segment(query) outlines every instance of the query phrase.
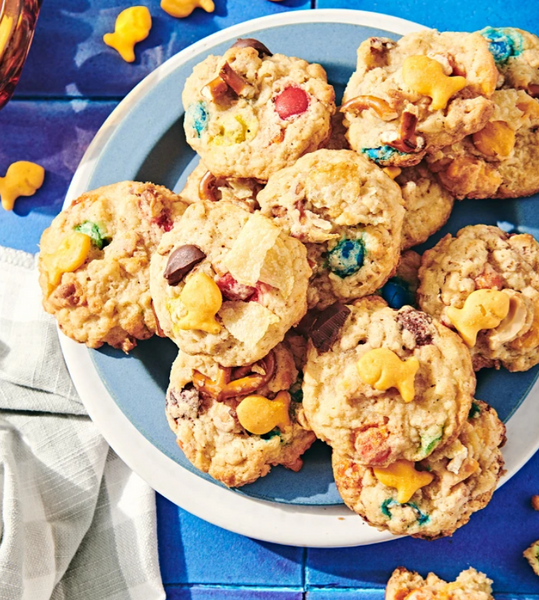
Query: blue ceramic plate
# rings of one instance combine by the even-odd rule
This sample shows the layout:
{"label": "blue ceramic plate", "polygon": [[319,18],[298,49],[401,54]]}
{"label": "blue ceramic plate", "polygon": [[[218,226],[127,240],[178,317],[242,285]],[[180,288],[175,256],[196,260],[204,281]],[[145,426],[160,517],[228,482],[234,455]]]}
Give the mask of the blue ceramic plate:
{"label": "blue ceramic plate", "polygon": [[[356,11],[329,10],[291,13],[259,19],[210,36],[171,59],[147,78],[122,102],[97,135],[74,179],[68,195],[68,201],[87,190],[125,179],[155,182],[179,192],[198,159],[186,143],[183,128],[184,114],[180,98],[183,87],[194,66],[210,54],[222,54],[237,37],[256,37],[274,51],[320,63],[324,66],[340,100],[345,86],[354,69],[357,45],[370,36],[398,37],[421,26],[389,17]],[[176,490],[164,471],[164,481],[155,479],[155,467],[141,468],[136,456],[141,454],[137,446],[144,438],[157,462],[168,465],[170,478],[189,471],[204,482],[203,490],[220,490],[230,498],[231,492],[194,468],[179,449],[165,419],[164,402],[170,368],[178,350],[170,340],[154,338],[140,344],[129,356],[111,348],[89,351],[80,346],[63,341],[67,359],[71,372],[80,372],[81,360],[87,365],[81,380],[74,380],[88,409],[113,447],[122,446],[119,437],[129,438],[128,449],[118,450],[125,460],[157,489],[182,506],[186,506],[185,489]],[[239,501],[258,499],[290,505],[287,511],[309,512],[309,507],[333,507],[338,511],[344,510],[332,477],[329,448],[318,441],[305,455],[305,466],[298,474],[277,466],[266,477],[232,494]],[[539,216],[536,199],[495,201],[465,201],[457,203],[448,224],[424,246],[431,247],[446,232],[456,233],[464,225],[480,223],[495,224],[512,231],[539,232]],[[484,370],[479,373],[477,396],[493,405],[504,420],[509,420],[530,392],[538,373],[536,368],[525,373],[511,374],[505,371]],[[537,442],[524,436],[511,450],[515,456],[509,471],[515,472],[535,450]],[[365,528],[359,528],[353,544],[386,539],[380,534],[364,534]],[[89,370],[93,379],[99,379],[107,389],[100,394],[90,393]],[[186,508],[216,523],[215,515],[200,514],[192,505]],[[272,541],[291,543],[281,537]],[[351,543],[343,538],[336,545]],[[218,522],[231,530],[239,528]],[[249,530],[249,536],[264,536]],[[305,537],[292,543],[306,543]],[[526,430],[534,425],[526,422]]]}

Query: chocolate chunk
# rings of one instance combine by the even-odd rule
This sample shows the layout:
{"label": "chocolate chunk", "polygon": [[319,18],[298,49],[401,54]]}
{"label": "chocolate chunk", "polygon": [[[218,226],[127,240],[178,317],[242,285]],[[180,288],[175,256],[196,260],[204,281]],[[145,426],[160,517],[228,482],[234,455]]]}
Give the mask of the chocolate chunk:
{"label": "chocolate chunk", "polygon": [[265,56],[272,56],[272,53],[264,44],[257,40],[252,38],[247,38],[243,39],[238,39],[230,48],[244,48],[249,47],[253,48],[258,51],[259,57],[262,58]]}
{"label": "chocolate chunk", "polygon": [[432,324],[432,318],[427,314],[410,308],[406,308],[398,312],[396,319],[399,324],[405,329],[412,333],[415,339],[417,346],[422,346],[432,344],[433,340],[434,328]]}
{"label": "chocolate chunk", "polygon": [[182,280],[187,273],[193,269],[195,265],[202,261],[207,256],[199,248],[193,245],[184,245],[176,249],[170,254],[163,276],[171,286],[176,285]]}
{"label": "chocolate chunk", "polygon": [[337,337],[347,318],[351,311],[348,307],[337,302],[320,312],[313,323],[310,328],[310,337],[314,345],[320,352],[324,352],[328,351]]}
{"label": "chocolate chunk", "polygon": [[314,310],[309,310],[304,316],[294,329],[301,335],[306,338],[310,337],[311,330],[314,323],[320,311]]}

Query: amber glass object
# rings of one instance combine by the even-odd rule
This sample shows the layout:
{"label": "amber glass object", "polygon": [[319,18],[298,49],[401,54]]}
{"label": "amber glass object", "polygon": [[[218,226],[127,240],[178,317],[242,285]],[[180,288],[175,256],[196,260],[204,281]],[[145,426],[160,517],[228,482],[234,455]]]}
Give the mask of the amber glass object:
{"label": "amber glass object", "polygon": [[0,0],[0,109],[4,106],[11,97],[18,81],[31,44],[42,0]]}

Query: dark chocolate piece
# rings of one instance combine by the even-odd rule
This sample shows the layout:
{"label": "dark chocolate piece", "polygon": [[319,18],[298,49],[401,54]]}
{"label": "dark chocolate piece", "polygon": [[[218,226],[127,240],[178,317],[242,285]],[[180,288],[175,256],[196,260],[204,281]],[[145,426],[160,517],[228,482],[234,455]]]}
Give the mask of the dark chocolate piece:
{"label": "dark chocolate piece", "polygon": [[310,337],[314,345],[320,352],[324,352],[328,351],[337,337],[351,311],[348,307],[338,302],[336,302],[319,313],[310,328]]}
{"label": "dark chocolate piece", "polygon": [[239,38],[230,48],[244,48],[249,47],[253,48],[258,51],[259,57],[262,58],[265,56],[272,56],[272,53],[264,44],[257,40],[252,38],[247,38],[243,39]]}
{"label": "dark chocolate piece", "polygon": [[183,279],[185,275],[193,269],[195,265],[202,261],[207,256],[197,246],[191,245],[184,245],[176,249],[170,254],[163,276],[171,286],[176,285]]}

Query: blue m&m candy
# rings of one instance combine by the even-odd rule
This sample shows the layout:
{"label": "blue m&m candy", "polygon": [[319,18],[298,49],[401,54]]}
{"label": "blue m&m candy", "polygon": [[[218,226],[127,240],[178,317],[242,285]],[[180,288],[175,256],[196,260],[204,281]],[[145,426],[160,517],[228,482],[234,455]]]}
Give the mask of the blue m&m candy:
{"label": "blue m&m candy", "polygon": [[483,37],[489,41],[489,49],[496,63],[503,63],[512,57],[519,56],[523,50],[523,39],[521,34],[514,28],[499,28],[487,27],[479,32]]}
{"label": "blue m&m candy", "polygon": [[185,117],[187,126],[194,130],[196,133],[197,137],[200,137],[203,131],[207,128],[208,122],[208,114],[204,102],[196,102],[198,103],[191,104],[187,110]]}
{"label": "blue m&m candy", "polygon": [[411,291],[408,283],[399,277],[395,277],[388,280],[381,290],[381,295],[391,308],[399,309],[403,306],[408,305],[414,306],[415,302],[415,294]]}
{"label": "blue m&m candy", "polygon": [[328,253],[327,260],[327,267],[335,274],[342,278],[352,275],[358,271],[362,267],[364,262],[365,250],[363,242],[359,239],[355,240],[343,239]]}

